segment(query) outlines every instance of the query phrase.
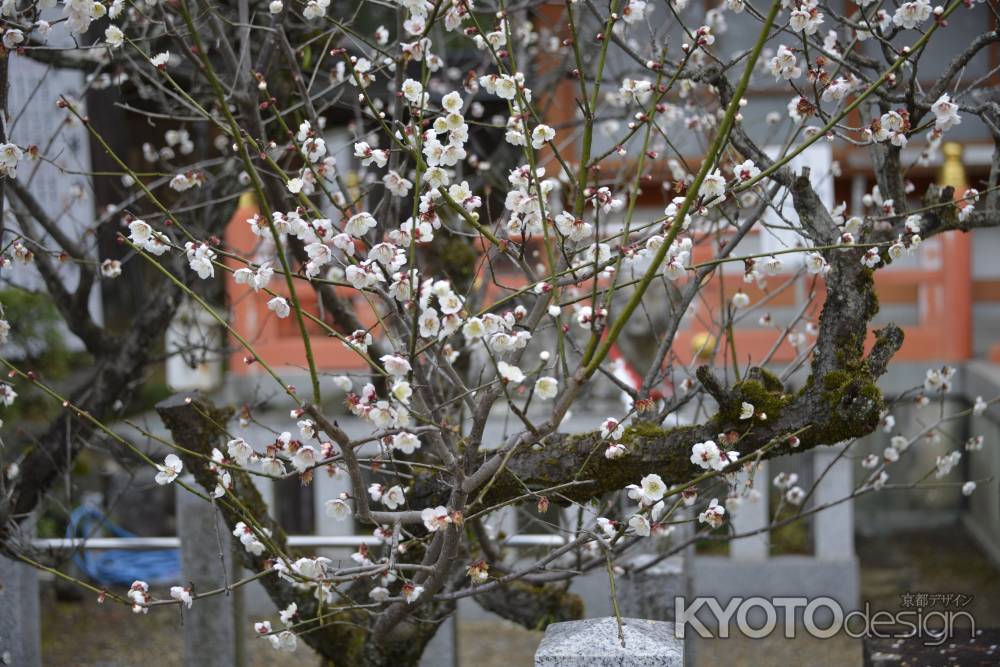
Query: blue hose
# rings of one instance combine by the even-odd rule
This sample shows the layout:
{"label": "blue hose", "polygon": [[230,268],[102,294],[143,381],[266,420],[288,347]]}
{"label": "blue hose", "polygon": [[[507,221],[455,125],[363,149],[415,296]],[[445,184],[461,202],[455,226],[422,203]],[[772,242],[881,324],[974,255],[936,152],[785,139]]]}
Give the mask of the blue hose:
{"label": "blue hose", "polygon": [[[152,584],[177,583],[181,578],[180,550],[174,549],[129,550],[123,549],[99,550],[79,549],[72,559],[86,575],[101,585],[129,585],[137,579]],[[86,538],[98,536],[103,529],[115,537],[135,537],[135,534],[122,528],[114,523],[95,507],[83,504],[72,512],[66,534],[67,538],[81,537]]]}

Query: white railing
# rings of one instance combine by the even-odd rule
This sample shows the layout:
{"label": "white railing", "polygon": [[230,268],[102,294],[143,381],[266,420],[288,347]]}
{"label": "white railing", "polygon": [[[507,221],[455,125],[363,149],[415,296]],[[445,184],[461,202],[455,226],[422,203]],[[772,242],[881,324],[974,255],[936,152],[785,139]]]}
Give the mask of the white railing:
{"label": "white railing", "polygon": [[[142,537],[120,538],[97,537],[87,538],[40,538],[32,541],[33,546],[42,550],[69,550],[73,549],[104,550],[117,549],[134,550],[176,548],[181,546],[181,540],[174,535],[164,537]],[[287,538],[288,547],[356,547],[362,545],[376,545],[382,542],[373,536],[357,535],[323,536],[313,535],[292,535]],[[565,537],[557,535],[530,534],[513,536],[503,541],[504,546],[517,547],[546,546],[560,546],[566,543]]]}

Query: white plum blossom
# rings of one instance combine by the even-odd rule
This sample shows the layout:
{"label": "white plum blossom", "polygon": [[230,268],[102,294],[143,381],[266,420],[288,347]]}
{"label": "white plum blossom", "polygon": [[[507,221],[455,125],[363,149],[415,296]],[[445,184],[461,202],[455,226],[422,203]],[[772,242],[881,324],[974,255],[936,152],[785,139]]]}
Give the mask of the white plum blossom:
{"label": "white plum blossom", "polygon": [[631,24],[639,23],[645,19],[647,15],[653,12],[654,8],[651,3],[641,0],[628,0],[622,9],[622,17],[625,22]]}
{"label": "white plum blossom", "polygon": [[409,382],[403,380],[395,381],[390,389],[391,396],[402,404],[407,405],[409,404],[413,391]]}
{"label": "white plum blossom", "polygon": [[948,475],[957,464],[961,458],[961,452],[956,450],[946,455],[937,456],[935,467],[936,467],[935,473],[936,479],[941,479]]}
{"label": "white plum blossom", "polygon": [[377,225],[377,221],[369,213],[363,212],[352,216],[347,222],[345,226],[345,232],[354,237],[363,237],[371,229]]}
{"label": "white plum blossom", "polygon": [[8,142],[0,145],[0,176],[12,178],[16,177],[16,170],[18,162],[23,158],[23,151],[15,144]]}
{"label": "white plum blossom", "polygon": [[227,442],[227,451],[231,459],[241,466],[246,466],[252,456],[254,456],[254,450],[243,438],[238,437]]}
{"label": "white plum blossom", "polygon": [[149,224],[142,220],[137,219],[130,222],[128,226],[132,243],[144,250],[155,255],[162,255],[169,247],[169,242],[164,235],[154,230]]}
{"label": "white plum blossom", "polygon": [[279,612],[279,617],[282,623],[286,625],[289,625],[297,614],[298,610],[296,602],[292,602],[284,609]]}
{"label": "white plum blossom", "polygon": [[811,275],[824,274],[829,270],[829,266],[823,256],[817,252],[811,252],[806,254],[805,261],[806,269]]}
{"label": "white plum blossom", "polygon": [[862,256],[861,263],[868,268],[873,268],[882,262],[878,248],[868,248]]}
{"label": "white plum blossom", "polygon": [[952,99],[946,92],[938,98],[930,108],[935,117],[935,128],[943,132],[948,130],[961,123],[961,118],[958,112],[959,106],[950,100]]}
{"label": "white plum blossom", "polygon": [[642,537],[648,537],[651,531],[651,527],[648,519],[644,516],[640,514],[636,514],[629,518],[628,524],[629,528],[633,531],[635,535]]}
{"label": "white plum blossom", "polygon": [[545,400],[553,398],[558,394],[558,381],[554,378],[547,376],[538,379],[535,384],[535,394],[541,399]]}
{"label": "white plum blossom", "polygon": [[915,1],[905,2],[898,7],[892,17],[892,22],[899,27],[906,29],[911,29],[915,28],[924,22],[930,17],[932,10],[928,0],[913,0]]}
{"label": "white plum blossom", "polygon": [[780,45],[775,56],[771,60],[769,66],[772,75],[778,80],[784,79],[789,80],[798,78],[802,73],[802,69],[798,65],[797,58],[792,50],[784,45]]}
{"label": "white plum blossom", "polygon": [[980,396],[976,396],[972,410],[972,415],[979,416],[985,413],[988,407],[988,403]]}
{"label": "white plum blossom", "polygon": [[256,293],[267,287],[274,273],[274,270],[267,261],[254,270],[244,267],[236,270],[233,274],[234,281],[238,284],[246,284],[252,287]]}
{"label": "white plum blossom", "polygon": [[179,476],[183,468],[183,463],[179,457],[175,454],[168,454],[165,458],[163,464],[156,466],[159,471],[155,477],[156,484],[165,485],[171,483]]}
{"label": "white plum blossom", "polygon": [[[286,630],[276,634],[272,634],[267,637],[272,647],[276,650],[286,652],[294,652],[297,647],[297,636],[291,631]],[[310,5],[314,3],[317,0],[311,0]]]}
{"label": "white plum blossom", "polygon": [[8,408],[14,404],[14,401],[17,397],[17,393],[14,388],[5,382],[0,382],[0,401],[4,406]]}
{"label": "white plum blossom", "polygon": [[785,495],[785,499],[791,504],[797,506],[801,504],[805,498],[806,494],[802,488],[798,486],[794,486],[788,490]]}
{"label": "white plum blossom", "polygon": [[717,499],[713,498],[710,502],[709,506],[699,514],[698,518],[699,522],[707,524],[713,529],[721,526],[725,519],[726,510],[724,506],[719,504]]}
{"label": "white plum blossom", "polygon": [[425,589],[421,586],[408,583],[403,585],[401,591],[406,602],[410,604],[416,601],[423,593]]}
{"label": "white plum blossom", "polygon": [[101,264],[100,270],[103,277],[111,279],[119,277],[122,271],[122,266],[120,260],[110,259],[104,259]]}
{"label": "white plum blossom", "polygon": [[198,244],[188,241],[185,246],[186,255],[191,269],[203,280],[214,277],[215,273],[214,268],[214,262],[216,254],[209,245],[202,243]]}
{"label": "white plum blossom", "polygon": [[267,308],[273,312],[279,318],[287,318],[291,312],[291,308],[288,302],[284,297],[277,296],[270,299],[267,303]]}
{"label": "white plum blossom", "polygon": [[419,104],[423,98],[423,87],[421,83],[412,79],[408,78],[403,83],[401,87],[401,91],[406,100],[412,103]]}
{"label": "white plum blossom", "polygon": [[366,142],[359,142],[354,145],[354,156],[361,160],[362,166],[369,166],[374,163],[380,168],[385,167],[388,162],[388,152],[380,149],[374,149]]}
{"label": "white plum blossom", "polygon": [[713,172],[706,175],[698,191],[698,194],[706,204],[713,202],[725,196],[726,187],[726,181],[718,169]]}
{"label": "white plum blossom", "polygon": [[582,241],[591,237],[593,233],[593,226],[589,223],[583,221],[582,219],[576,218],[570,213],[564,211],[555,216],[555,224],[560,233],[575,242]]}
{"label": "white plum blossom", "polygon": [[624,78],[619,91],[623,105],[630,103],[642,105],[646,104],[651,96],[652,90],[652,83],[646,80],[640,80],[629,78]]}
{"label": "white plum blossom", "polygon": [[119,27],[112,25],[106,28],[104,35],[106,44],[107,43],[110,48],[118,48],[124,43],[124,34]]}
{"label": "white plum blossom", "polygon": [[820,25],[823,21],[823,16],[815,6],[802,5],[799,9],[792,10],[789,21],[789,28],[794,31],[801,32],[806,35],[812,35],[816,33]]}
{"label": "white plum blossom", "polygon": [[940,368],[931,368],[926,371],[924,385],[924,389],[929,392],[939,391],[946,393],[950,391],[951,387],[951,380],[955,372],[954,367],[945,366]]}
{"label": "white plum blossom", "polygon": [[615,441],[620,440],[624,433],[624,425],[614,418],[608,418],[601,423],[601,435],[603,439],[607,439]]}
{"label": "white plum blossom", "polygon": [[498,374],[505,383],[516,385],[524,381],[525,376],[522,370],[518,367],[503,361],[499,361],[497,365]]}
{"label": "white plum blossom", "polygon": [[798,475],[795,473],[780,472],[773,480],[773,484],[777,489],[786,490],[794,486],[798,479]]}
{"label": "white plum blossom", "polygon": [[665,495],[667,488],[661,477],[656,474],[650,474],[643,477],[640,481],[641,496],[640,497],[640,503],[645,506],[651,505],[661,500]]}
{"label": "white plum blossom", "polygon": [[442,506],[424,508],[421,512],[421,518],[428,531],[434,532],[447,526],[451,521],[451,517],[447,509]]}
{"label": "white plum blossom", "polygon": [[389,510],[394,510],[405,502],[405,496],[402,488],[398,485],[394,485],[384,492],[381,496],[380,500]]}
{"label": "white plum blossom", "polygon": [[533,148],[540,149],[546,143],[552,141],[555,137],[555,131],[548,125],[541,124],[536,126],[532,132],[531,141]]}
{"label": "white plum blossom", "polygon": [[149,592],[149,585],[145,581],[135,580],[131,585],[127,595],[128,600],[132,603],[132,611],[135,613],[148,613],[148,603],[153,599]]}
{"label": "white plum blossom", "polygon": [[192,592],[190,587],[172,586],[170,589],[170,596],[188,608],[191,608],[193,604],[193,599]]}
{"label": "white plum blossom", "polygon": [[293,466],[298,472],[303,473],[317,463],[317,450],[311,445],[300,445],[291,458],[291,462]]}
{"label": "white plum blossom", "polygon": [[169,185],[174,191],[183,192],[195,187],[200,187],[203,183],[205,179],[204,175],[198,172],[187,172],[176,174],[170,181]]}
{"label": "white plum blossom", "polygon": [[692,463],[704,469],[721,470],[724,466],[721,461],[721,453],[716,443],[711,440],[703,442],[695,443],[692,447],[690,459]]}
{"label": "white plum blossom", "polygon": [[395,355],[383,355],[380,359],[387,373],[394,377],[405,377],[412,369],[410,362],[402,357]]}
{"label": "white plum blossom", "polygon": [[604,533],[605,538],[610,539],[614,538],[617,533],[617,527],[615,522],[604,517],[598,517],[596,520],[597,527]]}
{"label": "white plum blossom", "polygon": [[734,170],[737,180],[742,182],[749,181],[757,177],[760,173],[760,169],[756,166],[752,160],[746,160],[735,168]]}
{"label": "white plum blossom", "polygon": [[390,170],[383,179],[383,183],[392,194],[398,197],[404,197],[408,195],[413,186],[412,182],[398,174],[397,172]]}
{"label": "white plum blossom", "polygon": [[627,455],[628,451],[624,445],[620,443],[611,443],[605,450],[605,457],[609,460],[615,460]]}
{"label": "white plum blossom", "polygon": [[353,514],[350,506],[344,499],[336,498],[325,502],[324,505],[326,515],[338,521],[343,521],[347,519]]}
{"label": "white plum blossom", "polygon": [[394,450],[397,450],[407,455],[412,455],[421,445],[419,437],[412,433],[403,431],[394,435],[392,439],[392,446]]}

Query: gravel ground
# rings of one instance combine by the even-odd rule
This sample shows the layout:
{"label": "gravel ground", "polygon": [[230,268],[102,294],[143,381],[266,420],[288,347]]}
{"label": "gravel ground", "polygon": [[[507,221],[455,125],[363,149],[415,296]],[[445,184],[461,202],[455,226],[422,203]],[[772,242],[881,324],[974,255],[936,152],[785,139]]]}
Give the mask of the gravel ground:
{"label": "gravel ground", "polygon": [[[899,610],[902,593],[963,593],[975,596],[968,608],[982,627],[1000,627],[1000,575],[970,539],[956,528],[943,536],[942,531],[905,533],[878,539],[859,540],[858,549],[862,564],[862,599],[870,601],[873,609]],[[50,589],[43,596],[43,663],[48,667],[181,667],[182,640],[179,614],[159,611],[138,617],[116,604],[95,605],[89,598],[79,602],[56,602]],[[725,640],[701,640],[693,647],[697,667],[759,667],[799,664],[815,667],[847,667],[861,664],[861,643],[843,635],[826,640],[804,637],[791,640],[776,637],[759,640],[735,637]],[[459,620],[459,641],[463,667],[529,667],[541,635],[502,621]],[[262,641],[248,641],[248,663],[249,667],[318,665],[318,658],[301,643],[296,654],[278,654]]]}

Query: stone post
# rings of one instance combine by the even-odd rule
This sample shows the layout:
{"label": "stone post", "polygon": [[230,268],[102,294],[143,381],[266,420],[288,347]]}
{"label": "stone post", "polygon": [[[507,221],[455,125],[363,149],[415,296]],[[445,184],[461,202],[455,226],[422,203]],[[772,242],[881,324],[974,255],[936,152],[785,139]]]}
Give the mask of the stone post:
{"label": "stone post", "polygon": [[[853,501],[849,500],[823,510],[814,515],[815,555],[817,559],[831,561],[847,561],[855,559]],[[814,501],[817,506],[840,500],[850,495],[853,490],[852,461],[845,457],[837,458],[843,450],[840,446],[815,448],[813,456],[814,479],[818,480],[823,476],[816,486]]]}
{"label": "stone post", "polygon": [[[225,524],[221,515],[212,504],[177,486],[176,500],[177,518],[177,533],[181,543],[181,552],[183,585],[193,585],[196,592],[220,588],[227,580],[231,583],[239,578],[239,568],[234,569],[233,548],[230,529]],[[234,593],[220,595],[195,601],[191,609],[183,609],[184,667],[225,667],[243,664],[244,659],[240,628],[246,623],[237,624],[237,615],[242,605],[236,598],[241,594],[238,588]],[[193,487],[197,484],[189,475],[185,481]]]}
{"label": "stone post", "polygon": [[624,647],[620,638],[618,622],[612,617],[550,624],[535,655],[534,667],[681,667],[684,663],[684,641],[676,638],[673,623],[627,618],[622,619],[624,638]]}
{"label": "stone post", "polygon": [[[744,499],[735,512],[731,521],[735,534],[747,533],[767,527],[769,523],[768,482],[768,461],[762,461],[756,466],[752,481],[752,488],[760,493],[760,497],[755,500]],[[733,540],[729,544],[731,558],[746,561],[763,561],[769,557],[769,532],[763,531],[754,535]],[[748,475],[744,472],[737,473],[739,479],[737,488],[742,489],[748,483]]]}
{"label": "stone post", "polygon": [[[342,492],[350,492],[350,481],[346,471],[340,471],[337,476],[332,477],[323,469],[318,469],[313,479],[314,493],[314,500],[315,534],[319,536],[350,536],[355,534],[355,528],[353,519],[338,520],[327,515],[326,508],[326,502],[338,498]],[[355,549],[351,548],[336,549],[330,548],[323,550],[322,555],[338,560],[347,559]]]}
{"label": "stone post", "polygon": [[41,667],[40,617],[37,570],[27,564],[0,556],[0,665],[15,665],[19,667]]}

